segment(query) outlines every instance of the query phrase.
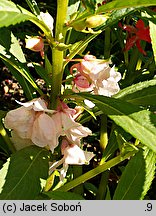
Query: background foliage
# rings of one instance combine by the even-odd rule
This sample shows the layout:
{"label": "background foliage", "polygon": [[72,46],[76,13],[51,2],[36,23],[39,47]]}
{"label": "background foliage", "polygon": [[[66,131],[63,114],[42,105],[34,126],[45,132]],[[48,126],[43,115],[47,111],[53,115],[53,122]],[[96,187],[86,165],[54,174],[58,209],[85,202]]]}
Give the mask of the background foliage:
{"label": "background foliage", "polygon": [[[57,6],[60,0],[37,1],[37,5],[31,3],[34,1],[0,0],[0,6],[0,80],[1,84],[0,95],[1,110],[0,139],[0,199],[112,199],[116,200],[127,199],[155,199],[156,182],[155,178],[156,128],[156,118],[155,114],[156,106],[155,98],[156,94],[155,66],[156,56],[155,40],[156,24],[155,0],[131,0],[130,2],[118,0],[109,1],[95,0],[82,1],[78,0],[69,0],[66,18],[68,25],[64,26],[65,40],[56,45],[58,31],[57,26]],[[10,140],[10,131],[4,128],[3,122],[6,112],[17,107],[15,100],[26,101],[46,94],[52,100],[51,95],[58,92],[54,73],[54,55],[58,71],[62,64],[64,70],[61,81],[68,79],[64,87],[69,86],[62,96],[62,99],[67,100],[72,108],[76,104],[83,106],[86,110],[78,117],[79,122],[93,130],[93,135],[84,139],[83,149],[93,151],[96,155],[88,166],[71,166],[63,185],[59,183],[59,177],[57,171],[48,176],[49,161],[57,160],[59,149],[52,155],[48,150],[34,146],[27,147],[19,151],[15,151]],[[75,94],[71,90],[70,67],[74,65],[72,61],[60,61],[59,55],[62,51],[64,58],[72,59],[82,58],[85,54],[89,53],[101,59],[110,59],[122,76],[120,83],[121,91],[112,97],[82,93]],[[141,40],[141,45],[146,52],[146,56],[140,53],[136,46],[125,52],[124,48],[128,33],[121,28],[119,24],[134,26],[140,18],[150,30],[151,44]],[[44,60],[40,55],[25,48],[25,36],[44,34],[45,44],[45,55]],[[107,20],[102,24],[93,28],[80,29],[86,19],[96,14],[103,14]],[[53,17],[55,21],[54,28],[55,41],[44,22],[38,19],[39,9],[44,12],[48,11]],[[90,110],[82,101],[86,98],[97,105]],[[101,139],[105,139],[105,147],[101,143]],[[59,87],[59,78],[57,83]]]}

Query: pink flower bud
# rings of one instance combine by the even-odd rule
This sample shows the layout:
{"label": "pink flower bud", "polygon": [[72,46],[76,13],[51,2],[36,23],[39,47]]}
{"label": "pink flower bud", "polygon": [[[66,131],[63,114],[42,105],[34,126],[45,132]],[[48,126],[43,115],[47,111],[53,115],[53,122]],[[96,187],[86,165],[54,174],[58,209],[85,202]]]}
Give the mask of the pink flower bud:
{"label": "pink flower bud", "polygon": [[84,75],[78,74],[77,74],[74,80],[74,83],[78,86],[76,87],[85,88],[83,89],[88,88],[90,87],[90,84],[86,77],[82,76]]}
{"label": "pink flower bud", "polygon": [[26,45],[25,47],[31,50],[36,52],[40,52],[43,51],[44,47],[44,43],[42,37],[38,36],[36,37],[31,37],[27,39],[25,39]]}

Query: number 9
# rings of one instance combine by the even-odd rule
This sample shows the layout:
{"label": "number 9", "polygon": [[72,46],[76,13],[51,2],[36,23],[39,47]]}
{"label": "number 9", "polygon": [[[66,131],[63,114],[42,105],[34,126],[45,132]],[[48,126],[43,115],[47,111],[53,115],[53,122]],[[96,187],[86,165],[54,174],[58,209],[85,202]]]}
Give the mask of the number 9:
{"label": "number 9", "polygon": [[147,203],[147,211],[151,211],[152,209],[152,203]]}

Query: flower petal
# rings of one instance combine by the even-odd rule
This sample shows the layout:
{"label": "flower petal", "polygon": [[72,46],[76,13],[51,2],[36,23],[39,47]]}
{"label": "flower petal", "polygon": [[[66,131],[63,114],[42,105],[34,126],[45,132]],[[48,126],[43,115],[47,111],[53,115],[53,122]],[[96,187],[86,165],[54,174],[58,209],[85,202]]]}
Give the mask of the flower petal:
{"label": "flower petal", "polygon": [[53,36],[53,28],[54,20],[52,16],[47,12],[46,13],[40,12],[40,17],[48,27],[51,31],[51,32]]}
{"label": "flower petal", "polygon": [[88,164],[88,163],[94,156],[95,155],[91,152],[86,152],[81,149],[76,145],[70,145],[64,150],[64,154],[65,162],[66,164],[77,165]]}
{"label": "flower petal", "polygon": [[12,129],[16,131],[21,138],[30,138],[33,124],[35,117],[35,112],[33,110],[29,110],[24,107],[21,107],[14,110],[9,111],[6,116],[4,120],[4,124],[6,128]]}
{"label": "flower petal", "polygon": [[50,149],[53,153],[54,148],[58,145],[58,138],[56,134],[56,131],[55,124],[51,117],[44,113],[42,113],[35,121],[33,126],[32,135],[31,140],[32,138],[33,143],[41,147],[49,146]]}

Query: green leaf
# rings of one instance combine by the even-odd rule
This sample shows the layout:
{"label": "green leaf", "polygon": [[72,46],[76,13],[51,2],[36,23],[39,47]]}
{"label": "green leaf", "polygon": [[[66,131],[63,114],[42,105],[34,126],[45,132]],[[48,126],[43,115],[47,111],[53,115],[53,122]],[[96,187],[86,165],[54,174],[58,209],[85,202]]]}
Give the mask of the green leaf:
{"label": "green leaf", "polygon": [[3,123],[2,122],[2,118],[4,118],[4,112],[2,111],[0,111],[0,148],[4,151],[7,156],[8,156],[12,153],[15,152],[15,149],[12,142],[11,142],[10,138],[7,133],[5,128],[4,127]]}
{"label": "green leaf", "polygon": [[[0,152],[8,158],[10,156],[11,152],[8,146],[4,140],[2,134],[1,136],[1,132],[0,133]],[[1,128],[0,130],[1,131]]]}
{"label": "green leaf", "polygon": [[130,86],[121,90],[120,91],[120,92],[113,97],[118,98],[120,98],[134,104],[148,106],[155,106],[156,104],[156,99],[155,101],[156,95],[156,79],[153,79],[153,80],[141,82]]}
{"label": "green leaf", "polygon": [[15,4],[11,1],[5,0],[1,0],[0,3],[0,27],[2,27],[6,26],[6,27],[10,25],[14,25],[21,22],[32,19],[34,17],[36,17],[33,14],[21,7]]}
{"label": "green leaf", "polygon": [[31,10],[35,15],[39,15],[40,14],[40,10],[38,6],[36,1],[34,0],[26,0],[27,3]]}
{"label": "green leaf", "polygon": [[156,162],[156,154],[154,152],[147,148],[145,148],[145,151],[143,153],[145,161],[145,168],[146,172],[145,176],[145,180],[142,193],[141,196],[141,198],[142,200],[150,188],[153,178],[154,180],[155,174],[155,170],[156,166],[155,168]]}
{"label": "green leaf", "polygon": [[10,158],[8,158],[7,162],[4,164],[3,165],[2,169],[0,171],[0,194],[2,191],[2,189],[5,182],[5,178],[7,174],[8,169],[10,160]]}
{"label": "green leaf", "polygon": [[78,10],[80,4],[80,0],[69,0],[69,3],[67,13],[67,20],[70,20],[72,14],[76,13]]}
{"label": "green leaf", "polygon": [[114,130],[110,137],[108,141],[108,143],[105,150],[104,150],[100,164],[102,164],[107,160],[111,158],[113,158],[114,154],[114,153],[118,148],[117,140],[116,133],[115,135],[116,130]]}
{"label": "green leaf", "polygon": [[52,65],[47,56],[47,55],[44,56],[45,60],[45,71],[46,75],[50,76],[51,74],[52,76]]}
{"label": "green leaf", "polygon": [[8,170],[6,177],[5,178],[5,174],[4,170],[1,170],[2,174],[1,176],[4,183],[4,178],[5,180],[0,197],[1,201],[3,199],[9,200],[10,198],[11,200],[16,199],[34,199],[40,192],[42,188],[41,187],[41,181],[42,179],[46,179],[48,176],[48,171],[49,167],[48,162],[48,158],[49,152],[43,148],[40,148],[36,146],[31,146],[26,148],[25,148],[13,154],[10,159]]}
{"label": "green leaf", "polygon": [[[86,99],[90,100],[98,106],[100,110],[111,118],[115,123],[121,127],[126,131],[139,140],[145,145],[152,149],[155,153],[156,151],[156,141],[155,143],[156,137],[156,115],[149,111],[140,109],[139,106],[134,105],[125,101],[123,101],[119,99],[111,98],[99,95],[93,95],[86,93],[79,93],[81,94],[77,94],[77,98],[78,97],[81,96]],[[76,95],[73,95],[73,97],[76,97]]]}
{"label": "green leaf", "polygon": [[[0,29],[0,53],[7,57],[8,58],[10,58],[9,53],[12,54],[12,58],[17,65],[17,60],[21,63],[26,63],[25,55],[24,54],[18,41],[11,31],[10,32],[7,28],[4,28]],[[17,74],[17,72],[11,65],[6,63],[6,61],[4,61],[4,62],[11,71],[12,73],[16,78],[19,82],[23,89],[27,98],[27,99],[31,100],[33,98],[32,95],[34,88],[31,87],[27,80],[23,77],[20,76],[22,75]]]}
{"label": "green leaf", "polygon": [[55,200],[84,200],[84,198],[80,195],[72,192],[56,191],[52,191],[44,193],[44,194],[48,196],[49,196],[50,199]]}
{"label": "green leaf", "polygon": [[84,184],[84,188],[88,191],[95,196],[96,195],[98,191],[97,187],[93,184],[88,182],[85,182]]}
{"label": "green leaf", "polygon": [[147,149],[144,151],[141,149],[129,162],[124,171],[120,179],[113,198],[115,200],[136,200],[143,199],[149,189],[150,186],[154,177],[155,165],[155,154],[151,150]]}
{"label": "green leaf", "polygon": [[45,34],[48,40],[53,41],[52,34],[51,30],[49,28],[43,21],[33,14],[27,10],[18,5],[15,4],[11,1],[5,0],[1,0],[0,3],[0,28],[3,27],[7,27],[10,25],[14,25],[27,20],[30,21],[39,27]]}
{"label": "green leaf", "polygon": [[114,0],[116,1],[113,1],[99,7],[96,12],[99,13],[106,12],[114,10],[117,10],[125,8],[136,7],[146,7],[154,5],[156,5],[156,1],[154,0],[140,0],[142,1],[138,0],[124,1],[118,0]]}
{"label": "green leaf", "polygon": [[26,61],[25,56],[22,50],[18,40],[17,39],[14,35],[9,29],[5,28],[1,28],[0,31],[0,53],[1,53],[9,57],[8,51],[10,53],[17,59],[22,63],[25,63]]}

